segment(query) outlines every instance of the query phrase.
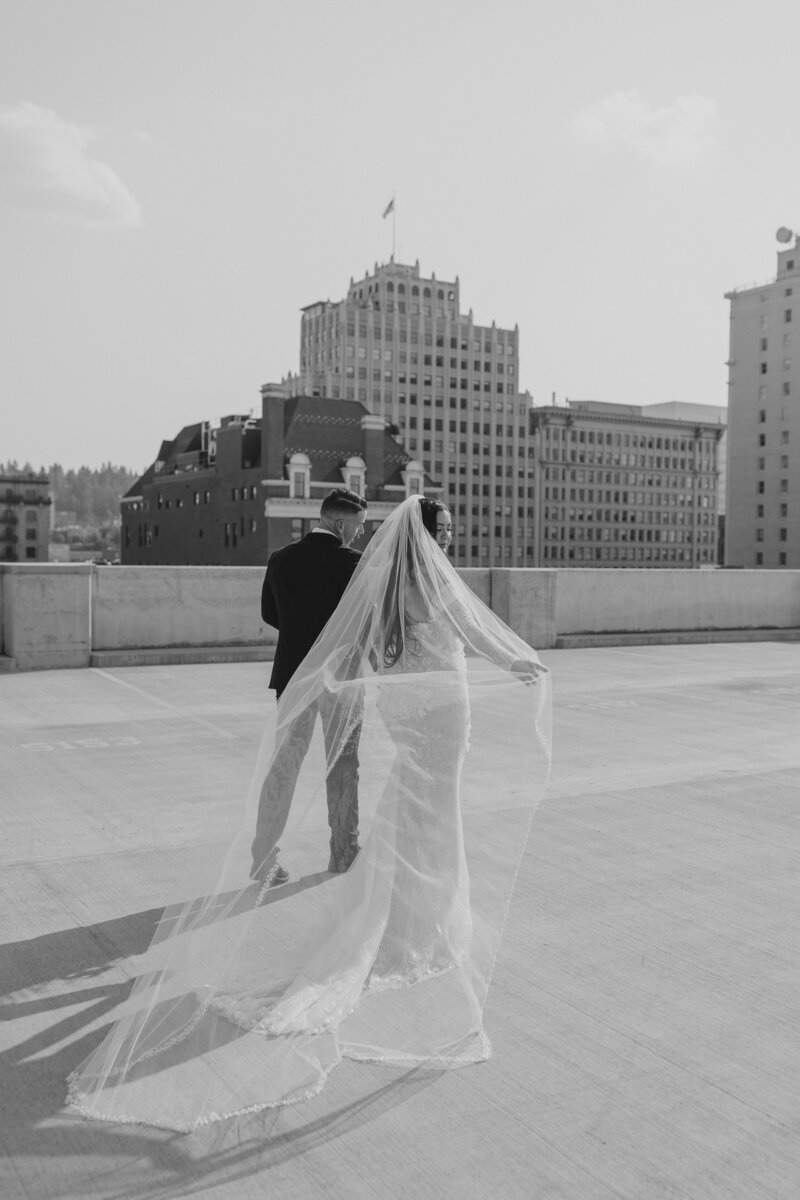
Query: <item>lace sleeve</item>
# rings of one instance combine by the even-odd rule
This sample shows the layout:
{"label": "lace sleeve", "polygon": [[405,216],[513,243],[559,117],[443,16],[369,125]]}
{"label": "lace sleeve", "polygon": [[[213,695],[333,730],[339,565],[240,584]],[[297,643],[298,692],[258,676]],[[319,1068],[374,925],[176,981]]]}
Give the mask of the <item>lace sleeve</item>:
{"label": "lace sleeve", "polygon": [[465,641],[466,648],[485,658],[504,670],[510,670],[513,664],[519,660],[519,653],[503,640],[495,636],[480,623],[468,606],[456,596],[451,596],[448,601],[446,611],[461,638]]}

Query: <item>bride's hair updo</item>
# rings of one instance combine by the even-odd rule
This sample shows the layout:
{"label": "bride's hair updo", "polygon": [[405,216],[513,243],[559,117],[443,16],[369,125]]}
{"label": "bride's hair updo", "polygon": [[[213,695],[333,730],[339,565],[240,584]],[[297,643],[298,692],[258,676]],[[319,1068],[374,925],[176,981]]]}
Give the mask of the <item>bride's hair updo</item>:
{"label": "bride's hair updo", "polygon": [[432,537],[436,538],[437,534],[437,516],[439,512],[446,512],[449,516],[450,511],[446,504],[441,500],[424,497],[420,499],[420,506],[422,521],[425,528]]}

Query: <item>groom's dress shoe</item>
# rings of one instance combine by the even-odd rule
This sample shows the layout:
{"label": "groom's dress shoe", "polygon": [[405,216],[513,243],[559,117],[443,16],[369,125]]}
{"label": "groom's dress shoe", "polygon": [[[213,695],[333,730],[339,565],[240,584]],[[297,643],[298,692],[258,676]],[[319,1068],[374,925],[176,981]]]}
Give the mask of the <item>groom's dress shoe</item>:
{"label": "groom's dress shoe", "polygon": [[[287,883],[290,877],[288,870],[278,863],[269,882],[270,888]],[[262,868],[260,871],[256,872],[251,876],[252,880],[262,887],[269,875],[269,868]]]}

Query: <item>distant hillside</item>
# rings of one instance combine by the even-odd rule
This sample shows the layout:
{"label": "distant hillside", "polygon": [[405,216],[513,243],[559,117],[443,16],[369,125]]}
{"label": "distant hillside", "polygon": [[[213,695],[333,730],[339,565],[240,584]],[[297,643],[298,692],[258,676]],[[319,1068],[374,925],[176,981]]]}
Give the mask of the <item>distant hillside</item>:
{"label": "distant hillside", "polygon": [[14,461],[0,464],[0,474],[25,474],[32,471],[48,475],[54,492],[56,509],[76,512],[78,523],[100,527],[118,519],[120,512],[119,499],[142,473],[107,463],[97,470],[86,467],[66,470],[59,464],[36,468],[29,463],[21,464]]}

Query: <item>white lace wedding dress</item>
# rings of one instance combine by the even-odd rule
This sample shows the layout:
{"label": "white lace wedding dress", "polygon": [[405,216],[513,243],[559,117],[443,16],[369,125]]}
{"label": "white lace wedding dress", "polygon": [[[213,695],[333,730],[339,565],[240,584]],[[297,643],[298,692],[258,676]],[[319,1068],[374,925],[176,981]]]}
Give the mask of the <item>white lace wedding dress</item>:
{"label": "white lace wedding dress", "polygon": [[[419,523],[413,502],[405,502],[374,537],[338,610],[281,700],[276,731],[265,733],[241,831],[232,841],[210,895],[166,911],[151,949],[133,968],[140,979],[107,1038],[71,1079],[71,1103],[88,1116],[186,1129],[221,1118],[307,1099],[319,1091],[331,1069],[345,1057],[440,1068],[461,1066],[487,1057],[483,1010],[517,868],[546,775],[549,755],[548,700],[544,683],[527,688],[509,670],[536,654],[475,598]],[[241,888],[249,872],[252,832],[262,783],[297,719],[324,691],[334,696],[341,712],[340,729],[326,763],[311,756],[299,778],[287,825],[280,834],[280,857],[293,875],[288,885],[267,889]],[[361,850],[347,874],[332,877],[317,867],[326,842],[324,779],[356,722],[360,725]]]}

